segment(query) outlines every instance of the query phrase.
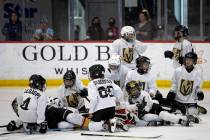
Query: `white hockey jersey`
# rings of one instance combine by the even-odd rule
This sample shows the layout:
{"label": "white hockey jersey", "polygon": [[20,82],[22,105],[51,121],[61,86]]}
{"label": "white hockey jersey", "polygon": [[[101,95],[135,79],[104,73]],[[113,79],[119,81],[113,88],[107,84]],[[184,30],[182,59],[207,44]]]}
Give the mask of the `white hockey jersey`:
{"label": "white hockey jersey", "polygon": [[139,97],[135,99],[136,98],[132,98],[132,99],[131,101],[136,104],[132,105],[130,105],[130,108],[128,105],[127,109],[129,110],[133,110],[137,111],[138,110],[136,106],[137,103],[144,104],[145,104],[144,110],[148,112],[152,109],[153,103],[157,103],[158,105],[158,101],[154,100],[153,101],[149,94],[145,91],[141,90],[140,96]]}
{"label": "white hockey jersey", "polygon": [[192,43],[185,39],[181,42],[179,42],[177,41],[173,47],[173,50],[172,50],[174,54],[173,60],[173,64],[174,68],[177,68],[182,65],[179,64],[179,58],[180,56],[184,57],[186,53],[191,52],[194,50],[195,52],[195,49],[192,45]]}
{"label": "white hockey jersey", "polygon": [[135,61],[137,57],[141,55],[146,51],[147,47],[146,45],[145,45],[141,42],[137,40],[136,40],[133,42],[132,43],[128,42],[122,38],[116,40],[112,43],[112,47],[110,49],[110,54],[113,55],[120,55],[122,59],[122,64],[131,69],[135,69],[136,66]]}
{"label": "white hockey jersey", "polygon": [[[65,106],[63,107],[68,107],[69,105],[68,106],[67,96],[77,93],[81,92],[79,91],[85,88],[84,87],[84,86],[81,81],[77,78],[76,79],[74,85],[70,88],[65,88],[65,85],[63,84],[60,86],[57,92],[57,97],[61,100],[62,104],[63,105]],[[82,97],[78,96],[78,107],[77,105],[76,109],[80,109],[81,108],[85,105],[84,100]]]}
{"label": "white hockey jersey", "polygon": [[119,70],[114,71],[108,68],[105,72],[105,77],[114,81],[114,83],[118,85],[118,87],[119,85],[122,90],[123,88],[125,83],[125,79],[128,72],[129,71],[131,70],[123,65],[120,65]]}
{"label": "white hockey jersey", "polygon": [[116,101],[117,101],[121,102],[123,99],[123,95],[122,91],[119,86],[116,85],[112,80],[105,78],[101,79],[100,77],[99,79],[95,79],[90,82],[88,86],[88,90],[90,101],[90,106],[89,113],[93,113],[99,110],[111,107],[115,107],[116,105]]}
{"label": "white hockey jersey", "polygon": [[25,89],[24,93],[19,97],[18,98],[18,111],[19,117],[22,122],[29,123],[35,123],[39,124],[45,121],[45,112],[47,104],[47,98],[42,91],[31,88],[27,88],[29,89]]}
{"label": "white hockey jersey", "polygon": [[151,94],[155,95],[157,90],[155,80],[149,71],[148,73],[142,75],[137,72],[137,68],[136,70],[133,70],[129,71],[126,77],[125,84],[126,86],[126,82],[127,83],[134,80],[134,81],[141,82],[142,86],[143,86],[143,90],[144,90],[150,94]]}
{"label": "white hockey jersey", "polygon": [[180,66],[182,67],[177,68],[174,73],[172,80],[172,88],[171,90],[176,93],[176,95],[175,100],[182,103],[196,103],[197,101],[197,94],[195,94],[199,91],[201,91],[202,78],[202,74],[199,68],[197,67],[195,67],[189,74],[186,70],[184,66]]}

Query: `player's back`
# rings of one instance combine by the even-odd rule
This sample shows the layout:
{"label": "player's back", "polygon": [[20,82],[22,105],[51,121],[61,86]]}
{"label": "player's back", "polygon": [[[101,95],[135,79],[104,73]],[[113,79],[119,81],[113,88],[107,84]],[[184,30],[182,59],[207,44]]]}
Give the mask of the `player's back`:
{"label": "player's back", "polygon": [[88,87],[88,91],[90,98],[93,102],[96,102],[95,105],[94,109],[92,111],[94,112],[102,109],[116,106],[116,98],[114,96],[114,89],[115,87],[113,81],[109,79],[105,78],[97,78],[90,82],[90,83]]}
{"label": "player's back", "polygon": [[41,114],[43,118],[43,112],[44,114],[47,103],[47,99],[45,95],[42,95],[42,92],[38,90],[31,88],[27,88],[29,89],[25,89],[24,93],[22,95],[22,103],[20,103],[19,108],[18,110],[20,119],[24,122],[27,122],[36,123],[38,120]]}

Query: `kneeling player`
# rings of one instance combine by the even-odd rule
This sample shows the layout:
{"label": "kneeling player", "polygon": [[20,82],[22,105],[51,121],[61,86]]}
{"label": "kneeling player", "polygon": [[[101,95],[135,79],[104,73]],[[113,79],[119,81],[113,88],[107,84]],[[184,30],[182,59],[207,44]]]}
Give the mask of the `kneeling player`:
{"label": "kneeling player", "polygon": [[112,80],[105,78],[104,77],[105,68],[101,65],[97,64],[90,67],[89,70],[91,81],[88,86],[88,91],[90,98],[90,108],[89,113],[91,118],[91,122],[89,124],[89,130],[92,131],[99,131],[104,130],[104,127],[108,128],[109,132],[115,132],[115,130],[116,126],[126,131],[127,131],[127,128],[120,122],[114,118],[115,116],[116,97],[113,95],[118,95],[117,91],[118,92],[121,92],[121,90]]}

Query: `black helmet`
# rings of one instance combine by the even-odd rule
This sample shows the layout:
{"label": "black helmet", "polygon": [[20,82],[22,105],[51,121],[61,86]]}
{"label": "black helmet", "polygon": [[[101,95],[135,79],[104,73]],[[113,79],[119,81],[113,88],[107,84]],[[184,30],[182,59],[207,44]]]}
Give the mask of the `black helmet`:
{"label": "black helmet", "polygon": [[31,88],[38,89],[42,91],[44,91],[45,86],[46,82],[45,77],[44,79],[41,75],[35,74],[31,75],[31,77],[29,79],[29,85]]}
{"label": "black helmet", "polygon": [[76,78],[76,77],[75,73],[71,70],[66,70],[68,71],[64,74],[63,79],[64,80],[75,80]]}
{"label": "black helmet", "polygon": [[185,37],[189,35],[189,31],[187,27],[183,25],[179,25],[175,27],[174,30],[174,34],[177,30],[178,31],[182,32],[183,36]]}
{"label": "black helmet", "polygon": [[[138,72],[141,74],[147,73],[150,69],[151,67],[150,59],[148,57],[144,56],[139,56],[136,60],[136,67],[138,68]],[[149,64],[149,68],[145,70],[144,68],[143,70],[143,63],[148,63]]]}
{"label": "black helmet", "polygon": [[184,64],[186,59],[186,58],[193,59],[194,64],[197,64],[197,61],[198,57],[196,53],[192,52],[189,52],[185,54],[184,59]]}
{"label": "black helmet", "polygon": [[94,64],[96,65],[93,65],[89,68],[90,78],[94,79],[99,78],[103,78],[104,77],[105,69],[103,66],[104,65],[98,64]]}

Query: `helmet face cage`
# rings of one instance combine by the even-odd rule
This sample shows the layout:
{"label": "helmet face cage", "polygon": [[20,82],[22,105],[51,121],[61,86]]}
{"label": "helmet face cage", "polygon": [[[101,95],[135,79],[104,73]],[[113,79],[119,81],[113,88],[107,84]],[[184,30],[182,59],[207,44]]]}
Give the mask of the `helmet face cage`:
{"label": "helmet face cage", "polygon": [[120,56],[118,55],[112,55],[108,62],[109,64],[109,68],[112,70],[117,70],[119,67],[121,63]]}
{"label": "helmet face cage", "polygon": [[135,81],[131,81],[127,83],[126,86],[126,90],[129,96],[133,98],[138,98],[140,94],[141,88],[141,86]]}
{"label": "helmet face cage", "polygon": [[144,56],[141,56],[137,58],[136,61],[136,67],[138,68],[138,72],[139,71],[143,74],[149,72],[150,68],[151,70],[151,66],[150,59],[149,58]]}
{"label": "helmet face cage", "polygon": [[96,65],[92,65],[89,69],[89,73],[90,79],[103,78],[104,77],[105,69],[101,64],[94,64]]}
{"label": "helmet face cage", "polygon": [[35,74],[33,75],[29,78],[29,86],[32,88],[42,90],[40,91],[45,91],[46,89],[46,80],[40,75]]}
{"label": "helmet face cage", "polygon": [[75,73],[71,70],[68,70],[64,75],[63,77],[65,88],[68,88],[73,86],[75,82],[76,78],[76,77]]}
{"label": "helmet face cage", "polygon": [[136,38],[136,36],[135,29],[133,27],[129,26],[124,26],[121,30],[121,37],[125,39],[125,40],[129,42],[133,42]]}
{"label": "helmet face cage", "polygon": [[[174,32],[174,36],[176,40],[182,37],[187,37],[189,34],[188,28],[185,26],[183,25],[179,25],[175,27]],[[181,31],[182,35],[180,33]]]}
{"label": "helmet face cage", "polygon": [[[186,54],[185,53],[184,62],[185,67],[192,67],[192,66],[197,64],[197,58],[198,60],[197,54],[193,52],[190,52]],[[192,65],[191,66],[187,64],[186,60],[187,61],[188,60],[191,59],[192,61]]]}

